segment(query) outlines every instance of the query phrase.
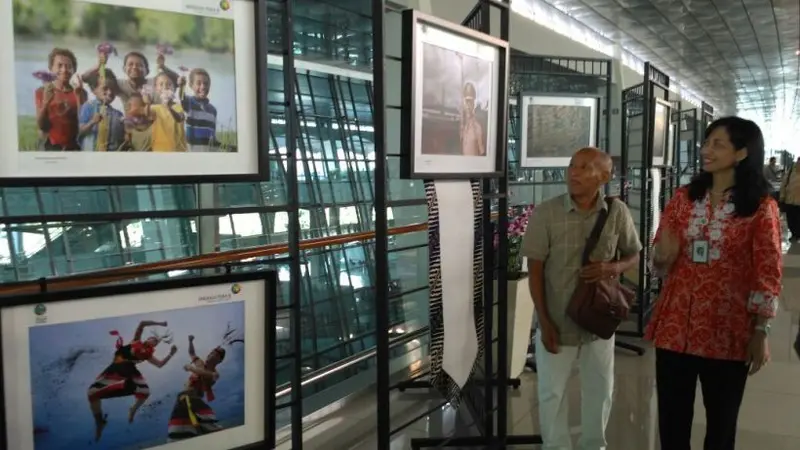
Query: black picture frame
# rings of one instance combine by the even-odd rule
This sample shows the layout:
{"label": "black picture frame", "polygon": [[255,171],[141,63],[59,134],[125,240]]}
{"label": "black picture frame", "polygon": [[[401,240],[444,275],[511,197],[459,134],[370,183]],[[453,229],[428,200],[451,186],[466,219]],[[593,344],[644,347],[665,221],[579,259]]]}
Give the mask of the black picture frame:
{"label": "black picture frame", "polygon": [[[270,145],[270,118],[268,92],[268,38],[267,1],[243,2],[236,2],[236,4],[252,4],[254,9],[253,20],[254,31],[255,65],[255,102],[256,114],[255,147],[250,154],[255,151],[256,165],[251,172],[236,174],[209,174],[203,173],[188,175],[154,175],[108,176],[98,175],[57,177],[55,176],[34,176],[29,173],[0,174],[0,187],[28,187],[32,186],[45,187],[156,184],[230,183],[241,182],[268,182],[271,176],[269,151]],[[53,152],[46,157],[56,158],[66,153],[80,153],[78,152]],[[245,86],[240,89],[251,89],[253,86]],[[4,162],[0,157],[0,165]],[[10,47],[14,45],[12,40]],[[155,165],[160,161],[154,161]]]}
{"label": "black picture frame", "polygon": [[2,314],[5,309],[33,305],[46,305],[50,303],[77,301],[101,297],[108,297],[189,288],[219,286],[258,281],[263,281],[265,302],[263,319],[265,341],[263,355],[264,385],[263,414],[264,440],[228,449],[229,450],[253,450],[274,447],[276,438],[275,418],[276,404],[276,341],[275,322],[277,314],[278,277],[275,269],[249,272],[231,273],[200,277],[180,278],[125,284],[111,284],[81,289],[54,291],[50,292],[46,291],[46,282],[42,282],[43,292],[39,293],[0,297],[0,364],[0,448],[8,448],[8,431],[7,416],[15,413],[8,410],[3,362],[3,343]]}
{"label": "black picture frame", "polygon": [[[508,42],[451,22],[411,9],[402,11],[402,93],[400,175],[402,179],[426,179],[463,180],[503,176],[507,157],[508,112],[509,49]],[[496,81],[496,96],[493,100],[494,114],[489,114],[488,123],[494,123],[494,139],[488,141],[494,145],[494,169],[489,171],[453,172],[435,171],[421,171],[416,162],[417,153],[422,151],[416,145],[417,139],[416,110],[422,106],[417,104],[417,90],[423,87],[418,86],[416,73],[419,65],[424,63],[417,59],[417,43],[419,39],[417,24],[426,25],[458,37],[467,39],[481,45],[495,47],[497,51],[498,75]]]}

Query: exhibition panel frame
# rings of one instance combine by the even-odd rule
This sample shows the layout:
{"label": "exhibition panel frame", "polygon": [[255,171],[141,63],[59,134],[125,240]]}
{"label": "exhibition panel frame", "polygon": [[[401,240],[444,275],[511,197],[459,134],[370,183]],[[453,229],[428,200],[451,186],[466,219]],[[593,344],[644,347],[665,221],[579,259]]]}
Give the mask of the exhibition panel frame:
{"label": "exhibition panel frame", "polygon": [[[508,187],[506,157],[508,141],[507,97],[507,41],[509,37],[509,1],[480,0],[460,27],[413,11],[403,11],[404,31],[402,58],[385,54],[382,31],[384,26],[382,14],[373,14],[375,45],[376,162],[385,159],[385,108],[400,110],[403,124],[403,156],[406,166],[401,175],[405,179],[424,179],[427,200],[430,277],[430,352],[432,361],[427,380],[412,379],[396,385],[401,391],[411,388],[435,388],[452,406],[466,409],[479,433],[472,437],[433,437],[411,440],[412,449],[459,447],[491,448],[519,444],[542,444],[540,436],[512,436],[508,434],[508,386],[518,386],[519,380],[508,379],[508,333],[497,333],[496,347],[493,338],[495,325],[500,331],[507,328],[508,275],[506,265],[495,263],[496,253],[505,262],[508,251],[508,237],[500,233],[496,250],[491,249],[494,236],[493,210],[498,209],[497,224],[501,229],[507,227]],[[424,18],[429,29],[440,26],[457,35],[470,37],[479,42],[488,40],[504,51],[497,69],[503,76],[495,77],[492,90],[498,94],[491,104],[497,104],[497,130],[492,141],[496,147],[495,167],[483,170],[424,171],[410,158],[420,150],[411,150],[421,105],[415,105],[407,92],[399,105],[385,104],[384,60],[399,61],[403,66],[402,91],[408,91],[412,74],[419,70],[414,58],[421,56],[409,50],[417,18]],[[379,332],[377,341],[378,367],[378,448],[389,448],[391,434],[411,424],[415,419],[392,431],[389,418],[389,391],[388,334]],[[383,167],[376,166],[376,210],[384,200],[386,180]],[[490,18],[494,8],[499,15],[499,40],[490,36]],[[376,232],[376,253],[381,253],[387,244],[385,230],[378,228]],[[377,330],[387,330],[387,313],[376,305]],[[474,224],[453,234],[449,225],[455,217]],[[455,315],[462,318],[458,326],[474,332],[464,334],[453,328]],[[472,283],[454,282],[456,272],[470,279]],[[373,11],[382,10],[385,1],[373,0]],[[383,294],[383,280],[378,278],[378,305]],[[458,92],[472,94],[472,89],[461,89],[462,83],[455,83]],[[461,344],[451,339],[453,332],[465,339]],[[469,100],[460,108],[469,112],[473,107]],[[464,321],[474,321],[474,327],[464,327]],[[490,287],[493,280],[497,282],[497,293]],[[461,236],[458,246],[451,235]],[[496,306],[498,313],[496,324],[493,317]]]}
{"label": "exhibition panel frame", "polygon": [[[301,345],[302,341],[301,312],[303,272],[300,245],[301,236],[299,180],[298,170],[302,170],[300,127],[301,120],[298,116],[297,87],[308,72],[298,75],[296,70],[282,70],[285,101],[267,102],[267,2],[262,0],[226,2],[199,0],[181,4],[181,8],[208,8],[203,14],[204,20],[217,20],[216,15],[234,15],[229,26],[239,36],[242,30],[251,32],[249,46],[237,46],[236,57],[247,57],[251,51],[258,53],[249,58],[258,65],[250,70],[235,66],[237,85],[240,73],[249,72],[256,84],[237,90],[237,99],[240,92],[246,93],[250,111],[245,116],[257,119],[257,125],[251,126],[251,132],[258,131],[258,166],[253,166],[252,173],[219,175],[217,170],[193,170],[192,176],[120,177],[107,173],[101,178],[64,176],[59,178],[31,177],[21,181],[0,180],[0,193],[4,198],[0,222],[6,232],[12,224],[21,227],[32,224],[44,226],[44,249],[49,255],[55,247],[64,248],[66,254],[70,244],[65,234],[73,227],[73,233],[87,229],[91,231],[94,224],[109,222],[112,235],[125,235],[124,241],[130,242],[126,221],[162,219],[185,219],[177,226],[182,230],[175,239],[184,247],[192,246],[183,239],[197,239],[199,247],[195,254],[219,249],[216,217],[237,214],[260,214],[262,221],[267,222],[270,214],[285,213],[284,242],[288,243],[288,258],[262,259],[261,264],[286,264],[289,270],[288,291],[282,306],[289,343],[288,353],[281,356],[282,361],[292,361],[290,379],[292,386],[301,386],[303,373]],[[251,182],[260,200],[255,206],[217,207],[218,189],[224,186],[207,184],[214,182]],[[285,204],[268,204],[258,183],[269,179],[270,163],[266,155],[270,147],[278,149],[278,126],[284,131],[286,152],[279,161],[272,161],[273,169],[282,183],[281,191],[285,191]],[[293,49],[292,2],[285,2],[280,6],[280,21],[270,22],[270,32],[276,31],[278,23],[283,34],[281,41],[282,67],[295,67]],[[18,186],[29,188],[41,214],[13,215],[9,212],[5,186]],[[73,186],[95,186],[103,184],[114,187],[108,190],[109,212],[85,212],[95,205],[79,205],[98,200],[71,196]],[[302,389],[291,389],[290,399],[279,407],[290,411],[293,424],[301,424],[304,406]],[[51,203],[69,199],[73,202],[64,201],[61,209],[53,207],[46,209],[38,186],[51,186],[60,198]],[[164,56],[169,66],[172,57],[179,58],[181,49],[159,44],[157,60]],[[294,449],[302,449],[302,427],[298,425],[290,430]],[[158,199],[155,183],[169,185],[173,195]],[[193,79],[206,79],[192,70],[175,67],[178,72],[186,72],[186,84]],[[284,123],[274,124],[267,118],[270,110],[275,114],[280,107]],[[54,246],[55,238],[48,233],[58,226],[63,228],[62,242]],[[124,197],[134,196],[144,201],[132,207],[122,202]],[[156,223],[157,238],[160,243],[170,237]],[[8,239],[12,262],[20,249],[14,247],[14,239]],[[112,51],[107,57],[109,64],[121,64],[124,59],[114,56]],[[169,2],[158,6],[146,6],[151,9],[179,8]],[[215,84],[209,99],[214,102],[214,93],[221,91],[225,84]],[[204,182],[204,185],[190,185],[191,193],[182,183]],[[223,105],[216,105],[215,111],[222,117]],[[0,45],[0,55],[5,58],[7,47]],[[198,155],[203,158],[202,152],[186,152],[186,156]],[[163,251],[161,258],[168,257],[163,244],[158,250]],[[56,273],[56,263],[51,259],[52,272]],[[124,269],[118,268],[113,273],[124,275]],[[143,156],[160,156],[149,152],[141,152]],[[269,64],[275,64],[274,55],[270,55]],[[128,265],[142,261],[124,260]],[[146,0],[137,0],[133,6],[138,6]],[[129,182],[148,186],[128,186]],[[207,69],[211,77],[217,78],[212,70]],[[385,211],[378,211],[375,216],[385,215]],[[247,20],[239,20],[244,11]],[[102,52],[109,51],[104,42]],[[234,165],[217,165],[229,169]],[[252,106],[253,101],[259,104],[255,110]],[[193,14],[182,14],[192,19]],[[281,77],[274,76],[272,83]],[[198,219],[191,225],[190,219]]]}
{"label": "exhibition panel frame", "polygon": [[[609,153],[611,126],[610,120],[612,59],[582,58],[548,55],[531,55],[512,48],[510,76],[509,123],[510,128],[509,151],[509,174],[512,203],[537,203],[566,192],[566,169],[569,159],[565,154],[554,165],[552,160],[542,163],[526,157],[523,142],[527,145],[527,118],[522,114],[523,108],[520,97],[532,96],[568,99],[597,99],[593,115],[593,123],[590,127],[591,138],[581,140],[581,145],[586,141]],[[579,134],[585,135],[586,129]]]}
{"label": "exhibition panel frame", "polygon": [[[68,6],[65,13],[71,21],[80,22],[85,14],[95,14],[80,33],[66,29],[46,30],[47,40],[25,26],[21,3],[4,2],[0,8],[4,35],[0,42],[0,65],[15,68],[0,74],[0,82],[13,90],[0,121],[0,135],[9,138],[0,152],[0,186],[39,186],[164,184],[269,181],[270,168],[268,153],[270,124],[267,76],[267,2],[263,1],[169,0],[134,0],[118,6],[107,1],[89,0],[86,8]],[[138,30],[138,20],[159,20],[218,32],[213,40],[198,36],[167,44],[159,36],[118,34],[114,42],[88,43],[88,39],[104,39],[108,34],[90,24],[105,17],[120,22],[112,25],[127,30]]]}
{"label": "exhibition panel frame", "polygon": [[699,172],[700,166],[700,159],[701,133],[705,133],[700,122],[697,108],[678,110],[676,120],[678,128],[677,135],[677,146],[675,150],[676,160],[676,164],[679,179],[677,184],[682,185],[688,184],[692,177]]}
{"label": "exhibition panel frame", "polygon": [[[647,62],[644,68],[644,82],[622,91],[622,154],[621,161],[622,197],[631,211],[643,246],[638,267],[623,274],[623,280],[637,291],[637,301],[632,310],[636,317],[633,331],[624,328],[617,332],[618,336],[642,337],[659,291],[659,281],[650,270],[649,262],[654,238],[663,208],[677,186],[678,172],[670,155],[675,149],[677,125],[674,121],[671,111],[680,107],[670,100],[670,77]],[[618,340],[617,345],[641,355],[645,352],[644,348]],[[656,142],[661,148],[660,155],[655,155],[654,146]],[[659,119],[664,122],[657,127]],[[657,111],[661,117],[656,117]]]}
{"label": "exhibition panel frame", "polygon": [[48,291],[46,281],[42,281],[42,292],[4,298],[0,312],[0,347],[2,360],[0,394],[3,401],[0,419],[0,440],[5,448],[25,449],[92,448],[99,444],[170,450],[201,447],[240,449],[272,448],[275,443],[275,332],[277,277],[275,270],[123,284],[109,284],[83,289]]}
{"label": "exhibition panel frame", "polygon": [[402,20],[402,48],[403,70],[401,141],[401,177],[411,179],[471,179],[483,177],[498,177],[503,171],[506,161],[501,140],[507,119],[509,46],[507,42],[416,10],[404,10]]}

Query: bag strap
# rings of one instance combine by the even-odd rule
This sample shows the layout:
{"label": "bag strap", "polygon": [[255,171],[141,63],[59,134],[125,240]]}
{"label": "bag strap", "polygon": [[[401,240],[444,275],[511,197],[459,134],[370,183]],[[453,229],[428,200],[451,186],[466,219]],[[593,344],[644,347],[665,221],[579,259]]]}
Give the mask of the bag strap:
{"label": "bag strap", "polygon": [[582,265],[588,265],[590,261],[589,256],[598,244],[600,236],[607,220],[614,200],[611,196],[604,199],[608,207],[599,211],[597,219],[591,232],[588,238],[587,238],[582,257]]}

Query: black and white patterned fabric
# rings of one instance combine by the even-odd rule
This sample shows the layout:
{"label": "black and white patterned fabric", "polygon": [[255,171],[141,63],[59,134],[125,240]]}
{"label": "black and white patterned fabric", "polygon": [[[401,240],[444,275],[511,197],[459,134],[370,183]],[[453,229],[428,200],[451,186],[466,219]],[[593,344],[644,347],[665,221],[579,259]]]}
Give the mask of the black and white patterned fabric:
{"label": "black and white patterned fabric", "polygon": [[[442,368],[445,329],[444,324],[441,266],[441,255],[438,200],[434,181],[425,181],[425,191],[428,209],[429,275],[430,297],[429,304],[430,348],[431,367],[430,372],[431,385],[436,389],[455,407],[460,401],[465,393]],[[477,370],[482,373],[482,358],[485,350],[483,338],[484,332],[483,298],[484,280],[483,260],[482,219],[483,202],[480,181],[471,181],[474,215],[473,227],[474,233],[473,268],[474,272],[473,285],[473,301],[475,324],[478,341],[478,355],[472,369],[471,380]],[[468,398],[468,404],[473,407],[482,407],[482,401],[477,398]],[[483,389],[473,389],[466,385],[464,390],[476,393]]]}

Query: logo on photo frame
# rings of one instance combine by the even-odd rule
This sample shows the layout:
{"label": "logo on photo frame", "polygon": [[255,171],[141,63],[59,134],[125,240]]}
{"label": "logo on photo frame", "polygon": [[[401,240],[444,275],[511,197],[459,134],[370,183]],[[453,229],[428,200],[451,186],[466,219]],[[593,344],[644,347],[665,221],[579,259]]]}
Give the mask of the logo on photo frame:
{"label": "logo on photo frame", "polygon": [[233,284],[231,288],[231,292],[235,295],[240,293],[242,289],[241,285],[237,284]]}
{"label": "logo on photo frame", "polygon": [[46,323],[47,321],[46,312],[47,314],[47,309],[46,305],[40,303],[35,306],[33,311],[36,317],[36,323],[39,324]]}
{"label": "logo on photo frame", "polygon": [[231,2],[228,0],[222,0],[219,2],[219,6],[222,11],[228,11],[231,7]]}

